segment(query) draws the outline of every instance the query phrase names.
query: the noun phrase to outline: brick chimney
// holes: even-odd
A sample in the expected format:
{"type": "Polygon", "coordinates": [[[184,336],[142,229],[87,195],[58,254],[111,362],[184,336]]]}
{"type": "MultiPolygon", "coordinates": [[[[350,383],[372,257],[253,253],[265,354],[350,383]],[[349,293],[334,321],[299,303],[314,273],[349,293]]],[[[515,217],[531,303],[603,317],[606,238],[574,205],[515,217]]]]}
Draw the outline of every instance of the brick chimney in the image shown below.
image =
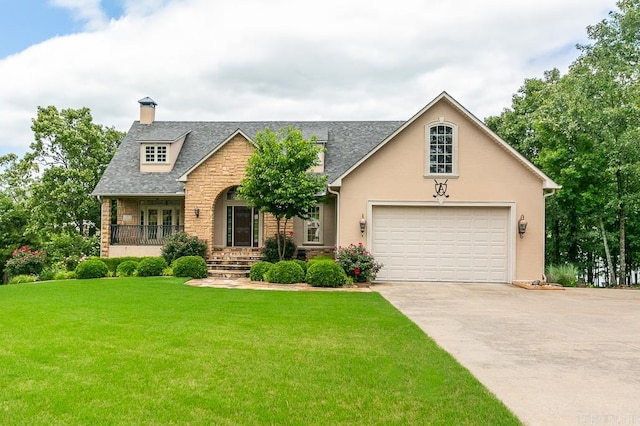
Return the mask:
{"type": "Polygon", "coordinates": [[[155,108],[157,105],[154,100],[149,97],[144,98],[139,100],[140,108],[140,124],[150,124],[154,122],[155,118],[155,108]]]}

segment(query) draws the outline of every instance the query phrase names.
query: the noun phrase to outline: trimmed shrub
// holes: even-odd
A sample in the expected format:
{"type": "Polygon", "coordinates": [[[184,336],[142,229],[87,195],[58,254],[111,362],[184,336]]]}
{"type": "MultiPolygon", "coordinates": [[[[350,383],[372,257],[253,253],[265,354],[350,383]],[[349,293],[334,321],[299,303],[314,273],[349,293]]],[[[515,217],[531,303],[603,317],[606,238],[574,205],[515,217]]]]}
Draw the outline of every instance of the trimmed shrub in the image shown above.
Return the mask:
{"type": "MultiPolygon", "coordinates": [[[[270,262],[275,264],[280,261],[278,253],[278,244],[275,235],[266,239],[262,250],[263,260],[270,262]]],[[[285,251],[284,256],[284,260],[291,260],[293,257],[297,247],[293,240],[292,236],[286,236],[286,238],[280,233],[281,245],[286,241],[285,251]]]]}
{"type": "Polygon", "coordinates": [[[177,258],[188,256],[199,256],[204,258],[206,253],[206,242],[198,239],[196,236],[191,237],[184,232],[179,232],[172,235],[167,239],[165,244],[162,249],[162,257],[166,260],[167,264],[172,264],[177,258]]]}
{"type": "Polygon", "coordinates": [[[251,267],[249,276],[251,281],[264,281],[264,276],[269,269],[273,266],[273,262],[264,261],[254,263],[251,267]]]}
{"type": "Polygon", "coordinates": [[[81,279],[100,278],[108,276],[109,272],[107,265],[100,259],[93,258],[85,261],[79,264],[76,268],[75,273],[77,278],[81,279]]]}
{"type": "Polygon", "coordinates": [[[142,259],[138,265],[137,271],[137,275],[141,277],[159,276],[163,276],[163,270],[168,266],[166,260],[162,257],[147,257],[142,259]]]}
{"type": "Polygon", "coordinates": [[[306,275],[306,280],[308,284],[317,287],[339,287],[345,285],[347,282],[348,277],[342,267],[334,262],[324,260],[326,261],[316,261],[311,263],[308,268],[306,275]]]}
{"type": "Polygon", "coordinates": [[[264,275],[266,281],[271,283],[288,284],[303,282],[305,277],[301,266],[294,261],[280,261],[274,264],[264,275]]]}
{"type": "Polygon", "coordinates": [[[143,258],[143,257],[124,256],[126,257],[103,258],[101,258],[107,265],[110,272],[117,274],[117,269],[120,264],[128,261],[132,261],[136,263],[136,264],[140,262],[143,258]]]}
{"type": "Polygon", "coordinates": [[[129,277],[135,275],[138,266],[138,262],[131,260],[127,260],[117,265],[116,273],[118,277],[129,277]]]}
{"type": "Polygon", "coordinates": [[[177,277],[206,278],[208,275],[208,270],[206,262],[201,256],[184,256],[175,260],[171,266],[173,270],[173,275],[177,277]]]}
{"type": "Polygon", "coordinates": [[[303,270],[303,271],[306,275],[307,267],[308,267],[307,262],[304,261],[300,259],[294,259],[293,261],[300,265],[303,270]]]}
{"type": "Polygon", "coordinates": [[[162,276],[167,276],[169,277],[174,276],[173,269],[171,266],[167,266],[169,267],[163,269],[162,276]]]}
{"type": "Polygon", "coordinates": [[[22,274],[24,275],[18,275],[11,278],[8,282],[8,284],[16,284],[29,283],[36,282],[37,280],[37,276],[33,275],[28,275],[22,274]]]}

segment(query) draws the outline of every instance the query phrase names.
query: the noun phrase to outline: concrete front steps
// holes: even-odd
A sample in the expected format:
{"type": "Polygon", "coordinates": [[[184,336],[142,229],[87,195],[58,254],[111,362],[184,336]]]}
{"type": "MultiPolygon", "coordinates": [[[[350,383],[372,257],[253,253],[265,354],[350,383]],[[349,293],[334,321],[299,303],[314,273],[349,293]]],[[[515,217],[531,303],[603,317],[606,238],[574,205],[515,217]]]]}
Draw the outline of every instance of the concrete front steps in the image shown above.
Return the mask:
{"type": "Polygon", "coordinates": [[[261,253],[258,249],[250,248],[223,248],[221,249],[214,249],[207,261],[209,277],[216,278],[229,279],[244,278],[248,277],[251,266],[262,259],[261,253]]]}

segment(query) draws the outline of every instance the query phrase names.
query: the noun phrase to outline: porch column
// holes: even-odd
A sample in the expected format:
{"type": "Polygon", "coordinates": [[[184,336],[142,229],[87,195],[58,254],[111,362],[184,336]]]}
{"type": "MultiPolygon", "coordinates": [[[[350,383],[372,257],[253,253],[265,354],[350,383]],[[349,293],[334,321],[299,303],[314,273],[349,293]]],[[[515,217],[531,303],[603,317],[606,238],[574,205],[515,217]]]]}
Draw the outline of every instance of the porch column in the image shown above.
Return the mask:
{"type": "Polygon", "coordinates": [[[101,224],[100,241],[101,239],[100,256],[102,257],[109,258],[109,248],[111,236],[111,198],[103,198],[101,206],[101,224]]]}

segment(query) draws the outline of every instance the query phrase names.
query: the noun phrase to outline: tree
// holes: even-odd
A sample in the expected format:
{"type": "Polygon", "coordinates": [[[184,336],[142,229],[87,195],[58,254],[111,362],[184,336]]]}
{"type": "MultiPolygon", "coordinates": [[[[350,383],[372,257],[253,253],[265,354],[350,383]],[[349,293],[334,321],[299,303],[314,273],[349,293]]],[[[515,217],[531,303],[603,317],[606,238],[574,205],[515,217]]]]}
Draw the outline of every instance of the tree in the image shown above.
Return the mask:
{"type": "Polygon", "coordinates": [[[22,202],[26,201],[29,195],[29,189],[34,180],[34,176],[37,171],[37,166],[28,159],[19,159],[16,154],[10,153],[0,157],[0,191],[4,195],[11,198],[15,202],[22,202]]]}
{"type": "Polygon", "coordinates": [[[1,285],[6,261],[10,257],[13,250],[23,246],[33,246],[37,240],[37,236],[29,234],[26,230],[29,218],[29,214],[26,208],[19,202],[15,201],[9,196],[0,191],[0,283],[1,285]]]}
{"type": "Polygon", "coordinates": [[[640,0],[622,0],[617,4],[621,11],[609,13],[610,18],[586,29],[593,44],[578,47],[581,53],[566,75],[560,77],[557,71],[546,73],[544,80],[527,80],[513,100],[512,108],[506,110],[498,117],[492,117],[487,120],[489,126],[520,150],[533,162],[555,179],[564,188],[547,203],[548,222],[547,235],[551,235],[547,260],[557,264],[561,261],[580,262],[591,269],[596,255],[607,259],[610,285],[615,284],[616,253],[619,282],[623,284],[626,277],[627,250],[637,246],[627,243],[627,229],[638,229],[637,218],[629,213],[640,207],[640,68],[640,0]],[[616,236],[619,243],[617,248],[608,244],[616,236]],[[600,235],[599,248],[593,235],[600,235]]]}
{"type": "Polygon", "coordinates": [[[256,135],[256,148],[246,167],[246,174],[241,183],[238,193],[247,203],[263,212],[271,213],[276,218],[276,224],[279,258],[284,259],[286,239],[280,237],[285,235],[288,221],[294,217],[308,218],[308,210],[316,204],[326,185],[326,176],[316,174],[311,171],[312,167],[319,164],[318,154],[321,149],[315,142],[315,135],[309,140],[303,139],[301,131],[289,127],[281,129],[276,133],[267,128],[256,135]]]}
{"type": "Polygon", "coordinates": [[[560,73],[558,69],[544,72],[544,79],[532,78],[526,79],[523,86],[513,95],[511,108],[505,108],[500,116],[489,117],[485,120],[488,127],[507,141],[517,150],[536,165],[540,167],[539,158],[542,143],[536,128],[536,120],[538,111],[544,104],[549,94],[560,79],[560,73]]]}
{"type": "MultiPolygon", "coordinates": [[[[626,235],[628,212],[636,210],[640,203],[638,195],[640,187],[640,119],[640,0],[622,0],[617,3],[619,10],[608,13],[610,18],[586,29],[593,44],[578,47],[583,52],[572,68],[573,72],[582,77],[582,81],[586,90],[592,113],[587,124],[593,124],[599,132],[594,133],[606,147],[603,151],[607,159],[606,173],[610,189],[609,207],[614,209],[618,224],[619,254],[619,284],[624,284],[626,279],[626,235]]],[[[616,283],[614,278],[610,284],[616,283]]]]}
{"type": "Polygon", "coordinates": [[[90,195],[107,166],[124,134],[114,129],[95,124],[88,108],[58,110],[55,106],[38,107],[38,113],[32,124],[35,140],[30,146],[32,151],[26,154],[24,160],[35,165],[41,172],[31,187],[30,208],[33,215],[32,225],[41,230],[56,233],[64,231],[86,235],[92,233],[100,220],[100,206],[98,201],[90,195]]]}

